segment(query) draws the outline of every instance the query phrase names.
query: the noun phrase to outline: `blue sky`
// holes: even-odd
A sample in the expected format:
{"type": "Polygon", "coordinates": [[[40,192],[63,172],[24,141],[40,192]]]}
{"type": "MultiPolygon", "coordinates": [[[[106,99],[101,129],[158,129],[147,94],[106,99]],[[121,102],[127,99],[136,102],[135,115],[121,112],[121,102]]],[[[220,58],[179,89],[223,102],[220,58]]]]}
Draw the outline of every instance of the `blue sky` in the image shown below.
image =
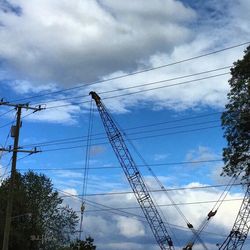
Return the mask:
{"type": "MultiPolygon", "coordinates": [[[[220,114],[223,110],[228,92],[229,67],[236,60],[242,57],[246,44],[204,57],[121,78],[116,77],[180,61],[250,41],[249,24],[249,16],[250,5],[248,0],[228,1],[218,1],[210,0],[205,2],[162,0],[147,1],[137,0],[128,4],[123,1],[106,0],[102,1],[64,1],[54,0],[38,1],[13,0],[0,2],[0,96],[9,101],[28,102],[32,105],[45,104],[46,110],[29,115],[23,119],[20,140],[20,145],[29,149],[44,142],[76,137],[78,142],[39,146],[43,153],[29,156],[18,161],[18,170],[36,169],[49,176],[56,187],[71,194],[82,194],[83,171],[79,169],[84,167],[86,141],[78,141],[87,135],[90,102],[89,91],[93,90],[102,95],[103,101],[112,115],[124,130],[144,158],[167,188],[186,188],[227,183],[228,179],[220,177],[222,148],[226,145],[220,125],[220,114]],[[209,161],[201,163],[171,164],[191,161],[209,161]],[[88,84],[101,80],[105,81],[89,86],[88,84]],[[58,149],[75,146],[79,148],[69,149],[58,149]],[[76,86],[81,88],[63,91],[76,86]],[[109,98],[121,94],[125,96],[109,98]],[[171,84],[177,86],[165,87],[171,84]],[[46,152],[51,149],[58,150],[46,152]]],[[[113,249],[157,249],[147,225],[134,216],[100,211],[88,202],[85,218],[84,233],[93,235],[100,250],[113,249]]],[[[88,201],[115,208],[138,206],[132,194],[103,196],[91,196],[91,194],[124,191],[131,191],[120,168],[110,168],[119,166],[107,139],[93,140],[90,159],[90,169],[88,183],[88,201]]],[[[206,230],[210,232],[217,232],[221,235],[228,235],[241,201],[234,201],[224,203],[218,215],[206,230]]],[[[179,203],[217,200],[223,188],[213,189],[171,191],[172,198],[179,203]]],[[[201,205],[182,205],[183,212],[197,227],[212,207],[213,203],[205,203],[201,205]]],[[[12,111],[0,118],[0,133],[2,146],[10,129],[9,125],[2,127],[13,120],[16,112],[12,111]]],[[[171,223],[180,226],[186,226],[173,208],[163,206],[162,210],[171,223]]],[[[215,244],[223,241],[223,237],[205,233],[201,236],[211,249],[216,249],[215,244]]],[[[175,244],[182,247],[191,235],[182,228],[174,230],[180,241],[175,244]]],[[[142,166],[141,170],[150,189],[160,189],[146,168],[142,166]]],[[[99,115],[95,110],[94,117],[93,134],[104,133],[99,115]]],[[[157,192],[153,194],[158,204],[166,206],[170,202],[164,193],[157,192]]],[[[3,174],[10,159],[10,154],[2,155],[0,173],[3,174]]],[[[242,197],[241,189],[233,188],[226,198],[235,199],[242,197]]],[[[79,200],[67,197],[66,202],[79,211],[80,207],[79,200]]],[[[130,150],[138,164],[143,164],[132,149],[130,150]]],[[[132,209],[128,212],[140,214],[140,209],[132,209]]],[[[1,115],[10,108],[1,107],[1,115]]],[[[10,137],[6,145],[10,145],[14,142],[10,137]]],[[[198,243],[195,249],[203,249],[198,243]]],[[[24,111],[23,116],[27,115],[30,111],[24,111]]],[[[98,205],[99,210],[106,208],[98,205]]]]}

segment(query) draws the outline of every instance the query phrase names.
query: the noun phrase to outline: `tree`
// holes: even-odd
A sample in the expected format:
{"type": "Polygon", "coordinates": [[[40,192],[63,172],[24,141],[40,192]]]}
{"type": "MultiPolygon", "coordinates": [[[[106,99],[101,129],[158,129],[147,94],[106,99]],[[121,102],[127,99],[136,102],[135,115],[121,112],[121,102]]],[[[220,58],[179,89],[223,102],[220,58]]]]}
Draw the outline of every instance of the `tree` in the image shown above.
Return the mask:
{"type": "MultiPolygon", "coordinates": [[[[59,249],[59,247],[69,243],[72,237],[75,232],[75,228],[78,222],[78,218],[75,212],[70,208],[62,204],[63,200],[59,196],[58,192],[54,191],[52,181],[43,174],[39,175],[31,171],[30,171],[22,175],[16,172],[14,195],[14,201],[12,221],[12,228],[10,238],[9,250],[33,249],[36,250],[41,247],[46,250],[59,249]]],[[[10,180],[6,179],[0,187],[0,213],[1,225],[4,225],[7,196],[10,180]]],[[[2,244],[3,236],[3,226],[0,229],[0,244],[2,244]]]]}
{"type": "Polygon", "coordinates": [[[96,250],[96,246],[94,244],[94,239],[89,236],[90,237],[86,237],[85,241],[80,240],[76,240],[78,241],[72,243],[69,249],[72,250],[96,250]]]}
{"type": "Polygon", "coordinates": [[[235,176],[241,173],[241,178],[245,181],[249,181],[250,167],[250,45],[246,50],[243,59],[238,61],[234,63],[234,67],[231,70],[231,78],[229,81],[230,87],[230,91],[228,94],[228,102],[225,107],[227,109],[223,113],[221,118],[224,131],[224,136],[227,141],[227,146],[223,150],[223,159],[225,164],[222,174],[230,176],[235,176]]]}

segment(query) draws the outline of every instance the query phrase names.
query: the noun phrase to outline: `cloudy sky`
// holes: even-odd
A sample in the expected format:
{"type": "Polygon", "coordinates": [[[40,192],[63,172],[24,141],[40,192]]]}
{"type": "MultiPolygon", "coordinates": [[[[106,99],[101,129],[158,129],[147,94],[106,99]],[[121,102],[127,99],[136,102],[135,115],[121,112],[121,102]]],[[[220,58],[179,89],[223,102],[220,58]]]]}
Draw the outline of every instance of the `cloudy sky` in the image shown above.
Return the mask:
{"type": "MultiPolygon", "coordinates": [[[[83,174],[90,105],[89,91],[93,90],[100,94],[108,109],[164,185],[170,189],[167,196],[164,192],[153,192],[152,196],[162,210],[177,249],[183,247],[193,235],[186,229],[184,221],[172,206],[168,196],[178,205],[189,221],[197,228],[215,204],[230,178],[220,177],[222,164],[221,157],[222,149],[226,144],[220,124],[220,115],[224,108],[228,91],[229,67],[238,59],[242,58],[244,50],[250,41],[250,2],[246,0],[195,1],[153,0],[148,1],[138,0],[129,2],[120,0],[29,0],[0,0],[0,97],[15,103],[29,103],[34,106],[41,104],[46,110],[35,113],[23,110],[23,125],[21,131],[20,145],[27,149],[37,146],[44,152],[31,156],[19,155],[18,170],[36,169],[52,178],[55,187],[69,194],[77,195],[82,193],[83,174]]],[[[84,222],[84,235],[91,234],[100,250],[116,249],[121,250],[148,249],[158,249],[147,224],[132,194],[126,179],[114,155],[106,137],[98,113],[94,110],[92,146],[90,152],[90,165],[84,222]],[[126,192],[122,194],[105,194],[108,193],[126,192]]],[[[242,190],[236,185],[230,191],[218,213],[200,236],[210,250],[217,249],[216,244],[223,242],[233,224],[242,196],[242,190]]],[[[0,133],[2,146],[12,145],[13,141],[8,135],[15,113],[11,108],[2,106],[0,112],[0,133]]],[[[159,190],[156,181],[143,165],[141,171],[150,190],[159,190]]],[[[8,176],[10,153],[1,155],[0,175],[8,176]]],[[[64,198],[75,210],[80,210],[80,198],[64,198]]],[[[131,147],[132,153],[138,165],[144,164],[131,147]]],[[[194,249],[203,249],[198,241],[194,249]]]]}

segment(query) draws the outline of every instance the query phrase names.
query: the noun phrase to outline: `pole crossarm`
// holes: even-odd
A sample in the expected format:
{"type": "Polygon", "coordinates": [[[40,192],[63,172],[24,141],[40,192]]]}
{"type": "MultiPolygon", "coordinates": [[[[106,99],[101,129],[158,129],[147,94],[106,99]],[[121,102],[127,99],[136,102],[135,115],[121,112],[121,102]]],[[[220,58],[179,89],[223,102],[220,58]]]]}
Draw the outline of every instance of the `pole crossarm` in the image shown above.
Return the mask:
{"type": "Polygon", "coordinates": [[[0,151],[5,152],[13,152],[26,153],[33,154],[43,152],[40,150],[38,150],[35,148],[32,150],[16,149],[8,148],[0,148],[0,151]]]}
{"type": "Polygon", "coordinates": [[[14,107],[17,109],[18,108],[20,108],[28,110],[33,110],[35,112],[40,111],[45,109],[47,108],[40,106],[42,105],[39,105],[35,107],[30,106],[30,104],[28,103],[20,104],[12,103],[5,101],[3,100],[5,99],[1,99],[0,101],[0,105],[14,107]]]}

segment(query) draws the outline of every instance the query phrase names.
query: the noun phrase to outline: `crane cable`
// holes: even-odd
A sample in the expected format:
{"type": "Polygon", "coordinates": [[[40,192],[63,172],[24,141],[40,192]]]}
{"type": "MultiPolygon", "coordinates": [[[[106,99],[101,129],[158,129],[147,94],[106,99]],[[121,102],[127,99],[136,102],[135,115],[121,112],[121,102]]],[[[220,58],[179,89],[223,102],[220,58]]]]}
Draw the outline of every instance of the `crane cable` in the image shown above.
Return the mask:
{"type": "MultiPolygon", "coordinates": [[[[158,212],[162,215],[160,216],[164,219],[164,223],[166,227],[167,226],[169,231],[172,233],[173,237],[178,244],[179,245],[180,245],[180,241],[179,243],[178,239],[172,229],[166,217],[163,213],[156,201],[154,200],[152,196],[151,197],[154,203],[157,208],[158,212]]],[[[126,134],[117,121],[116,121],[113,116],[113,118],[112,118],[114,122],[123,136],[126,137],[123,139],[125,139],[131,144],[134,149],[135,147],[131,141],[126,134]]],[[[142,175],[141,174],[141,179],[142,177],[144,183],[147,187],[149,192],[149,193],[153,194],[152,193],[150,189],[146,184],[146,183],[142,175]]],[[[173,245],[172,247],[174,249],[175,249],[173,245]]],[[[106,108],[105,106],[106,110],[109,110],[106,108]]],[[[147,166],[147,164],[144,165],[147,166]]]]}
{"type": "Polygon", "coordinates": [[[186,250],[191,250],[192,248],[192,247],[198,238],[197,238],[201,233],[208,225],[209,222],[212,217],[214,217],[224,201],[230,190],[235,183],[239,175],[238,173],[238,175],[234,175],[229,181],[223,192],[221,194],[217,201],[207,215],[207,216],[203,221],[196,232],[196,237],[195,234],[187,244],[185,248],[182,249],[186,250]]]}
{"type": "Polygon", "coordinates": [[[202,245],[204,249],[208,250],[204,243],[197,233],[192,224],[190,223],[181,210],[178,205],[177,205],[169,194],[168,191],[165,187],[161,182],[152,169],[146,162],[142,155],[140,153],[129,138],[124,134],[132,147],[143,163],[154,178],[160,187],[166,194],[171,203],[185,222],[188,228],[192,231],[194,235],[196,235],[202,245]]]}
{"type": "MultiPolygon", "coordinates": [[[[116,121],[114,120],[116,124],[119,128],[119,129],[127,140],[134,150],[139,157],[142,161],[144,165],[148,168],[150,167],[148,165],[142,156],[136,148],[128,136],[116,121]]],[[[177,243],[180,245],[180,242],[179,244],[178,239],[170,226],[166,217],[161,210],[159,206],[155,200],[154,201],[154,202],[158,208],[161,215],[165,221],[165,223],[168,227],[168,228],[171,232],[177,243]]],[[[159,180],[154,173],[151,173],[155,179],[156,177],[161,188],[163,186],[159,180]]],[[[149,192],[152,193],[150,189],[149,188],[149,192]]]]}
{"type": "MultiPolygon", "coordinates": [[[[126,208],[116,208],[89,200],[86,199],[86,203],[87,203],[92,207],[98,208],[99,209],[85,211],[88,212],[99,212],[112,213],[117,211],[123,213],[118,215],[129,217],[132,219],[137,220],[144,222],[146,222],[146,220],[140,220],[146,218],[137,214],[125,211],[123,210],[126,208]],[[94,204],[96,205],[92,205],[92,203],[94,204]]],[[[53,188],[63,195],[59,197],[70,197],[75,200],[78,201],[82,199],[79,197],[73,196],[73,195],[69,193],[64,191],[57,188],[53,188]]],[[[202,233],[211,234],[222,237],[226,237],[226,235],[218,234],[214,232],[203,231],[202,233]]],[[[186,227],[174,224],[170,224],[172,227],[182,229],[187,230],[186,227]]],[[[77,211],[75,212],[79,212],[81,211],[77,211]]]]}
{"type": "Polygon", "coordinates": [[[82,229],[83,221],[83,216],[85,208],[85,201],[87,190],[87,186],[89,171],[90,152],[91,146],[91,139],[93,124],[93,104],[92,100],[91,100],[89,112],[89,117],[88,132],[87,136],[85,160],[84,173],[82,190],[81,209],[80,227],[79,232],[79,240],[81,240],[82,229]]]}

